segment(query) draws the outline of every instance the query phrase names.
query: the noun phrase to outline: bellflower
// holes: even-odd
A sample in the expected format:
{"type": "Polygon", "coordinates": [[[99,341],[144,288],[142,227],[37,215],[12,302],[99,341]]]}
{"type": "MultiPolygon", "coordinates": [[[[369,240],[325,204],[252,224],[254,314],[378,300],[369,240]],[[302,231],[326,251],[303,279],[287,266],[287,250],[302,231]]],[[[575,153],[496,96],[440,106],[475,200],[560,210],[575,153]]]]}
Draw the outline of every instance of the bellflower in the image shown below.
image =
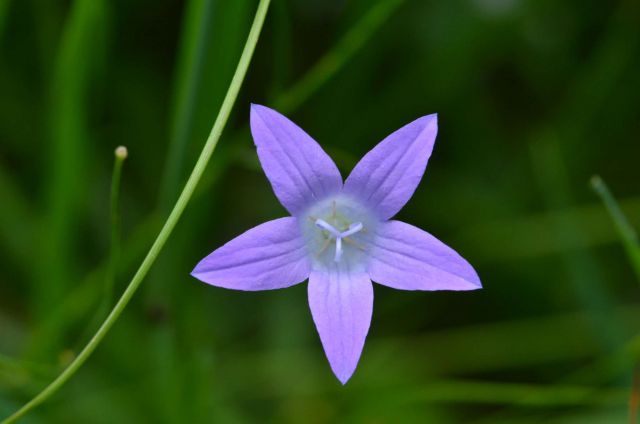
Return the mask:
{"type": "Polygon", "coordinates": [[[251,130],[261,164],[278,199],[291,215],[261,224],[227,243],[204,258],[193,270],[192,275],[206,283],[223,288],[249,291],[285,288],[308,280],[308,302],[325,352],[334,373],[343,384],[349,380],[358,363],[371,322],[373,305],[373,281],[386,286],[403,290],[472,290],[481,288],[480,280],[471,265],[452,249],[428,233],[407,223],[391,219],[412,196],[424,173],[437,133],[437,114],[419,118],[391,134],[364,156],[344,182],[334,162],[310,136],[286,117],[264,106],[251,105],[251,130]]]}

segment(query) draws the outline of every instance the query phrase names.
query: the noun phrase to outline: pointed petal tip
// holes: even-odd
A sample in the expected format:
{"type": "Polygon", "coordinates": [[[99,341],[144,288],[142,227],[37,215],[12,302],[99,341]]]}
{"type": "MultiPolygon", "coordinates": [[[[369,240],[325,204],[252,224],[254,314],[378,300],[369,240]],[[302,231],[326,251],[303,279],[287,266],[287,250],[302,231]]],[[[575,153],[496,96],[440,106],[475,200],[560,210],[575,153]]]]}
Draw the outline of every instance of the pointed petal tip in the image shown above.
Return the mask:
{"type": "Polygon", "coordinates": [[[466,277],[462,277],[453,285],[449,287],[443,287],[442,290],[461,291],[472,291],[482,289],[483,287],[478,275],[472,267],[468,265],[471,269],[471,273],[474,275],[469,275],[466,277]]]}
{"type": "Polygon", "coordinates": [[[199,262],[189,274],[192,277],[202,282],[207,283],[204,276],[200,269],[200,263],[199,262]]]}
{"type": "Polygon", "coordinates": [[[469,287],[464,289],[465,290],[469,291],[483,289],[483,287],[480,281],[479,280],[477,281],[470,281],[470,283],[469,287]]]}
{"type": "Polygon", "coordinates": [[[426,115],[418,119],[424,121],[425,125],[427,125],[430,123],[432,123],[437,126],[438,120],[438,113],[434,113],[426,115]]]}
{"type": "Polygon", "coordinates": [[[334,375],[343,387],[344,387],[351,378],[355,372],[356,367],[351,369],[347,368],[338,369],[338,366],[334,367],[334,364],[330,362],[331,369],[334,375]]]}
{"type": "Polygon", "coordinates": [[[263,111],[271,111],[276,112],[275,110],[261,104],[253,103],[254,102],[250,103],[250,111],[251,113],[255,113],[263,111]]]}
{"type": "Polygon", "coordinates": [[[482,283],[479,276],[473,267],[469,264],[469,266],[473,272],[472,278],[468,279],[468,280],[471,286],[468,290],[475,290],[482,289],[483,287],[482,283]]]}
{"type": "Polygon", "coordinates": [[[198,273],[198,269],[200,265],[200,263],[199,261],[189,274],[191,276],[195,278],[199,278],[197,276],[198,273]]]}
{"type": "Polygon", "coordinates": [[[475,279],[471,280],[467,280],[468,284],[468,285],[459,288],[456,290],[463,291],[469,291],[478,290],[483,288],[482,284],[479,279],[475,279]]]}
{"type": "Polygon", "coordinates": [[[342,386],[345,386],[350,379],[352,375],[352,372],[351,374],[345,375],[340,376],[336,374],[337,379],[338,379],[342,386]]]}
{"type": "Polygon", "coordinates": [[[339,364],[331,360],[329,361],[332,372],[341,385],[345,386],[350,380],[353,376],[357,368],[358,361],[354,364],[348,365],[343,364],[339,364]]]}
{"type": "Polygon", "coordinates": [[[258,115],[262,112],[266,110],[271,110],[268,108],[260,104],[254,103],[250,103],[250,121],[251,121],[258,115]]]}
{"type": "Polygon", "coordinates": [[[436,113],[423,116],[417,119],[413,122],[421,131],[430,130],[437,132],[438,128],[438,114],[436,113]]]}

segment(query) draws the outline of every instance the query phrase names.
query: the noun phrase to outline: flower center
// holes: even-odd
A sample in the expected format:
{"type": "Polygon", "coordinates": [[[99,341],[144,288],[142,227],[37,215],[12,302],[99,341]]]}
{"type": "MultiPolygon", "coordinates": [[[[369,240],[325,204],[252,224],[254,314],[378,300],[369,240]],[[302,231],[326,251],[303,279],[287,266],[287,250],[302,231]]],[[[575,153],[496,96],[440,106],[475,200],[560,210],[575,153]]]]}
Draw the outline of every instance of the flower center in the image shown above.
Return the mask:
{"type": "Polygon", "coordinates": [[[351,269],[362,268],[365,264],[367,257],[367,250],[374,233],[377,220],[363,205],[349,197],[340,195],[317,202],[300,219],[302,232],[307,242],[309,252],[315,269],[351,269]]]}
{"type": "MultiPolygon", "coordinates": [[[[342,255],[342,242],[343,238],[346,242],[353,242],[348,237],[362,230],[364,225],[360,222],[350,224],[346,230],[342,231],[338,230],[330,224],[325,221],[321,219],[316,219],[315,224],[316,226],[325,230],[335,239],[336,246],[334,258],[334,262],[339,262],[342,255]]],[[[330,238],[327,238],[327,242],[331,240],[330,238]]],[[[328,246],[328,243],[325,245],[328,246]]]]}

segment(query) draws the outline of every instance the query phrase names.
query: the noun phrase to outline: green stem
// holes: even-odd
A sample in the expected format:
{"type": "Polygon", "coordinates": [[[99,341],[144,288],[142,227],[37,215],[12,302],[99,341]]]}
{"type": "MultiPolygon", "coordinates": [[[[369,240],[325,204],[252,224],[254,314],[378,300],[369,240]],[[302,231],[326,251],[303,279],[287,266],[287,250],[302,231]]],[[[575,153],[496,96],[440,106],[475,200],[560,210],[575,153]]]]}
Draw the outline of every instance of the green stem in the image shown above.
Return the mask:
{"type": "Polygon", "coordinates": [[[114,152],[115,157],[112,178],[110,200],[110,239],[109,258],[106,281],[105,282],[104,305],[104,309],[107,309],[111,304],[120,255],[120,218],[119,209],[120,187],[123,164],[128,154],[126,147],[120,145],[114,152]]]}
{"type": "MultiPolygon", "coordinates": [[[[112,174],[110,198],[110,241],[109,248],[105,270],[103,273],[103,290],[100,296],[96,311],[86,327],[82,341],[86,340],[100,324],[104,320],[113,304],[113,296],[117,271],[120,263],[121,247],[120,224],[119,204],[120,186],[123,164],[128,155],[127,149],[123,146],[118,146],[114,152],[114,161],[112,174]]],[[[67,298],[72,297],[72,292],[67,298]]]]}
{"type": "Polygon", "coordinates": [[[243,81],[260,34],[269,5],[270,0],[260,0],[246,43],[228,90],[209,136],[186,184],[164,225],[143,261],[119,300],[101,326],[88,343],[68,367],[51,383],[42,391],[12,415],[3,421],[2,424],[11,424],[45,401],[65,384],[82,366],[101,342],[123,311],[129,302],[158,256],[191,198],[196,187],[199,182],[217,144],[243,81]]]}
{"type": "Polygon", "coordinates": [[[605,183],[598,175],[592,177],[590,182],[593,189],[603,202],[610,216],[621,239],[623,245],[636,275],[640,283],[640,244],[638,235],[619,206],[617,202],[605,183]]]}

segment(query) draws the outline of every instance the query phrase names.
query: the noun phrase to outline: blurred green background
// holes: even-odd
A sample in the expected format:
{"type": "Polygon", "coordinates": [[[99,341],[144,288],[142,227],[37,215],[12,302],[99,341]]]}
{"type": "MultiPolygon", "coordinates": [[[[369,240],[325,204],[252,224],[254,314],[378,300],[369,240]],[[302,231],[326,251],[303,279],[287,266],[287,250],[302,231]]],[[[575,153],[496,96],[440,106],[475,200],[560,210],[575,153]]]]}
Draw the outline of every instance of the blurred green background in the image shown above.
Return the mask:
{"type": "MultiPolygon", "coordinates": [[[[62,390],[23,421],[37,423],[628,423],[628,401],[640,330],[640,295],[636,278],[608,214],[587,183],[592,174],[602,174],[633,224],[640,227],[640,6],[637,1],[467,0],[273,0],[257,50],[231,119],[193,200],[141,289],[89,362],[62,390]],[[250,102],[262,103],[286,113],[324,146],[346,176],[357,160],[388,133],[424,114],[439,112],[440,133],[424,180],[398,218],[424,228],[455,248],[475,266],[486,288],[476,292],[400,292],[376,285],[373,323],[357,372],[344,388],[331,374],[308,310],[305,284],[281,291],[246,293],[213,288],[192,279],[188,273],[205,254],[255,224],[285,215],[260,169],[247,126],[250,102]]],[[[91,336],[135,270],[166,217],[210,130],[242,49],[258,1],[252,0],[0,0],[0,418],[10,414],[52,380],[91,336]],[[107,284],[110,231],[109,197],[114,148],[122,143],[130,150],[123,170],[121,204],[122,247],[113,290],[107,284]]]]}

